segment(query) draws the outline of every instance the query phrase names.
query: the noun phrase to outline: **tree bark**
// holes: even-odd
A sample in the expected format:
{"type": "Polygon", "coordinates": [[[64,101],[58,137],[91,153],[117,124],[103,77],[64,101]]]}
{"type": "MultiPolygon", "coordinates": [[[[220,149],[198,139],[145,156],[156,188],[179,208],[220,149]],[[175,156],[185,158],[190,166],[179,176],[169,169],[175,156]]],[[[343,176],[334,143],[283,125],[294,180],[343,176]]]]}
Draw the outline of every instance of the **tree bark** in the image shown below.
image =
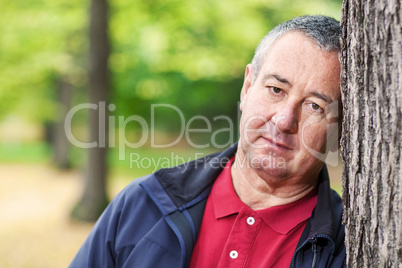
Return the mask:
{"type": "Polygon", "coordinates": [[[97,146],[89,149],[89,157],[84,180],[85,180],[83,197],[77,206],[73,209],[72,216],[78,219],[88,221],[93,221],[98,218],[106,206],[108,202],[106,191],[107,165],[107,147],[108,135],[107,112],[106,105],[108,97],[109,81],[108,58],[110,53],[108,31],[108,9],[107,0],[92,0],[90,12],[89,47],[89,74],[90,102],[97,105],[97,109],[90,109],[89,127],[90,129],[90,142],[97,141],[97,146]]]}
{"type": "Polygon", "coordinates": [[[343,4],[341,24],[343,28],[341,65],[342,63],[343,132],[341,142],[343,162],[343,183],[344,221],[346,225],[346,233],[347,263],[348,267],[402,267],[402,231],[401,154],[402,126],[401,122],[402,110],[402,33],[400,0],[345,0],[343,4]]]}

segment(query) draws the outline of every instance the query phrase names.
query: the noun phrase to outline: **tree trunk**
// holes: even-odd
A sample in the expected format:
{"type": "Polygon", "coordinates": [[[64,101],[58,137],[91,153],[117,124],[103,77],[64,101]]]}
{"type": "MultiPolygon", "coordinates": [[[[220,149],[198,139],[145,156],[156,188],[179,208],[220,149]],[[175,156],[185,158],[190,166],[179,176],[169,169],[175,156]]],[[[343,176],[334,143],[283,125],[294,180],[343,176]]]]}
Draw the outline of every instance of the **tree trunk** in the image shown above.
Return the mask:
{"type": "Polygon", "coordinates": [[[341,143],[343,162],[343,180],[344,220],[346,224],[346,234],[347,262],[348,267],[402,267],[402,231],[401,154],[402,126],[401,122],[402,110],[402,33],[400,0],[344,0],[341,23],[343,28],[342,49],[342,68],[343,130],[341,143]]]}
{"type": "Polygon", "coordinates": [[[100,215],[108,203],[106,192],[107,164],[107,147],[108,135],[107,131],[108,127],[107,120],[107,110],[104,105],[107,103],[107,98],[109,86],[109,73],[107,64],[109,53],[108,22],[107,12],[108,8],[107,4],[107,0],[91,0],[89,37],[90,41],[89,54],[89,74],[90,102],[97,105],[97,109],[90,109],[89,127],[90,129],[90,142],[97,141],[97,146],[89,149],[89,158],[84,179],[85,183],[83,196],[80,202],[73,210],[72,216],[81,220],[92,221],[96,220],[100,215]]]}
{"type": "Polygon", "coordinates": [[[64,119],[71,107],[71,103],[73,87],[64,77],[60,77],[58,83],[58,93],[57,100],[59,107],[59,113],[58,120],[52,126],[52,133],[53,133],[51,141],[53,157],[53,164],[58,168],[64,170],[71,168],[71,165],[69,155],[70,147],[71,145],[66,136],[64,128],[64,119]]]}

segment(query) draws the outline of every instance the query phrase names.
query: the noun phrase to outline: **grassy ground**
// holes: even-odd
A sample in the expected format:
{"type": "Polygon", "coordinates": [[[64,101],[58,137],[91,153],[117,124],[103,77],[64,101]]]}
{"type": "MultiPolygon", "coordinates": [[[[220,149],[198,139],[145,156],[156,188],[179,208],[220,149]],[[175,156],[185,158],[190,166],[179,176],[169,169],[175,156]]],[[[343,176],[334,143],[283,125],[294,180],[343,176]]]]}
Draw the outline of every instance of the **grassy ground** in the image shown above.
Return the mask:
{"type": "MultiPolygon", "coordinates": [[[[92,227],[93,224],[73,222],[69,219],[70,210],[80,196],[82,175],[79,171],[61,172],[48,165],[47,152],[42,146],[34,145],[30,150],[28,146],[23,146],[19,149],[9,147],[5,149],[0,147],[0,252],[0,267],[6,268],[10,267],[36,267],[41,268],[52,267],[67,267],[92,227]],[[27,150],[32,152],[25,152],[25,159],[21,159],[17,156],[27,150]]],[[[141,171],[127,167],[128,162],[121,161],[113,164],[112,174],[109,183],[109,192],[112,197],[133,179],[142,173],[152,171],[152,167],[141,171]]],[[[143,156],[151,156],[168,158],[172,156],[170,151],[161,151],[155,152],[144,150],[139,152],[143,156]]],[[[331,178],[340,178],[341,168],[330,168],[331,178]]],[[[175,154],[184,155],[183,160],[194,156],[194,152],[185,152],[178,150],[175,154]]],[[[332,180],[332,185],[338,192],[341,188],[340,179],[332,180]]]]}

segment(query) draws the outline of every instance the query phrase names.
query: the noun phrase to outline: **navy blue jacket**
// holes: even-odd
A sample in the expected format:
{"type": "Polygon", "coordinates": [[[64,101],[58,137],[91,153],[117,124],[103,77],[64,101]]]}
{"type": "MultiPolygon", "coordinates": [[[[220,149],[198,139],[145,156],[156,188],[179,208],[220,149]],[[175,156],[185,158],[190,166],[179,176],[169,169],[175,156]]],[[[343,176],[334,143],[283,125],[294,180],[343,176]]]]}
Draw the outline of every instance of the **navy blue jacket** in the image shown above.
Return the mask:
{"type": "MultiPolygon", "coordinates": [[[[233,145],[224,152],[218,153],[193,161],[177,167],[162,169],[150,175],[135,180],[114,198],[97,222],[69,267],[137,267],[141,268],[154,267],[170,267],[175,268],[188,267],[201,223],[208,195],[215,180],[229,159],[235,154],[237,145],[233,145]]],[[[338,194],[330,189],[327,171],[325,166],[320,174],[317,204],[303,232],[293,257],[291,267],[345,267],[344,227],[341,223],[342,209],[342,203],[338,194]]]]}

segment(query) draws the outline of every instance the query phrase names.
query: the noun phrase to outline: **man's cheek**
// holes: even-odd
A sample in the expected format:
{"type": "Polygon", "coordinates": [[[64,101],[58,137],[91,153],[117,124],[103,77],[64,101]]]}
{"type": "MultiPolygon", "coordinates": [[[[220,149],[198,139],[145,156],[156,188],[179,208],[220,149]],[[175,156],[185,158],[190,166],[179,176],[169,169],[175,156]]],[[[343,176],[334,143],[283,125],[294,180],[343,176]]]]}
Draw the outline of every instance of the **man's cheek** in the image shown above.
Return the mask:
{"type": "Polygon", "coordinates": [[[302,135],[301,146],[303,146],[305,150],[306,149],[312,150],[320,153],[324,153],[326,149],[326,128],[320,124],[316,123],[315,123],[305,126],[302,130],[302,135]]]}
{"type": "Polygon", "coordinates": [[[243,124],[244,132],[253,133],[259,133],[264,131],[263,128],[267,121],[266,118],[260,115],[251,115],[246,120],[245,119],[243,124]]]}

